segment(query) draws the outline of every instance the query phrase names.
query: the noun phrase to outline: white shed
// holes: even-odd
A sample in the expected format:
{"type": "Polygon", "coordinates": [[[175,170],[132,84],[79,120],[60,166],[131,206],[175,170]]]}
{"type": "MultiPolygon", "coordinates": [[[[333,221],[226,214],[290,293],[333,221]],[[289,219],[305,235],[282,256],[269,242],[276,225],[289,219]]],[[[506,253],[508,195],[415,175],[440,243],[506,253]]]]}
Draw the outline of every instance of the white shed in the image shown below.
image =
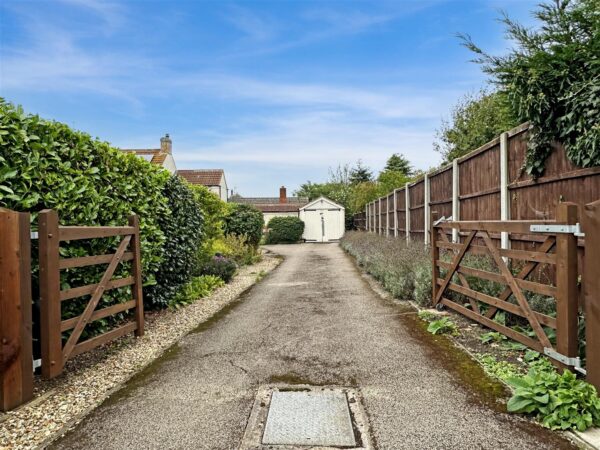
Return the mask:
{"type": "Polygon", "coordinates": [[[344,235],[345,227],[345,208],[342,206],[324,197],[321,197],[300,208],[299,213],[299,217],[305,224],[305,228],[302,238],[309,242],[327,242],[339,240],[344,235]]]}

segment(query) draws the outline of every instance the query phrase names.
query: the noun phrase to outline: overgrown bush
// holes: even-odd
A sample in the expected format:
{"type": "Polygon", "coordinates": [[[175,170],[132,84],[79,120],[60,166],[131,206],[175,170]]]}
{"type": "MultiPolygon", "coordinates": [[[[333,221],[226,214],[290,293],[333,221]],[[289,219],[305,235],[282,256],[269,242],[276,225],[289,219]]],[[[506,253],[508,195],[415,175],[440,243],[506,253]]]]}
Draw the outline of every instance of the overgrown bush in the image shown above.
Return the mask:
{"type": "Polygon", "coordinates": [[[297,217],[287,216],[289,217],[275,217],[270,220],[268,224],[268,229],[265,240],[267,244],[286,244],[297,243],[301,238],[304,231],[305,225],[303,221],[297,217]]]}
{"type": "Polygon", "coordinates": [[[224,231],[226,235],[230,235],[245,236],[249,244],[257,247],[261,240],[264,221],[262,212],[253,206],[245,204],[230,204],[229,211],[224,221],[224,231]]]}
{"type": "Polygon", "coordinates": [[[262,257],[259,249],[254,246],[247,243],[247,238],[244,236],[240,236],[229,234],[214,242],[213,247],[214,252],[218,253],[231,259],[239,266],[250,265],[259,262],[262,257]]]}
{"type": "Polygon", "coordinates": [[[558,0],[539,4],[533,14],[540,26],[526,27],[504,16],[502,21],[505,25],[507,37],[515,43],[515,47],[505,56],[498,57],[488,54],[475,45],[469,37],[465,37],[465,45],[477,55],[476,62],[480,63],[484,70],[508,97],[514,111],[522,121],[530,121],[532,125],[525,164],[526,172],[536,177],[542,175],[546,159],[551,152],[553,142],[560,142],[564,145],[568,159],[579,167],[592,167],[600,165],[600,68],[598,56],[600,52],[600,20],[597,15],[600,10],[600,0],[558,0]]]}
{"type": "Polygon", "coordinates": [[[208,296],[213,291],[220,286],[224,285],[224,281],[219,277],[211,275],[205,275],[203,276],[193,277],[190,281],[180,288],[177,294],[170,299],[169,303],[169,307],[177,309],[183,305],[192,303],[198,299],[208,296]]]}
{"type": "Polygon", "coordinates": [[[162,192],[168,200],[170,213],[162,218],[159,225],[161,229],[168,238],[163,247],[163,261],[156,274],[156,284],[145,289],[145,293],[149,304],[154,308],[167,306],[182,286],[190,280],[196,267],[198,255],[198,250],[201,246],[203,223],[203,218],[200,203],[186,181],[174,174],[169,178],[162,192]]]}
{"type": "Polygon", "coordinates": [[[202,271],[202,275],[211,275],[216,276],[223,280],[226,283],[230,281],[233,277],[237,269],[235,262],[221,255],[217,255],[212,258],[203,266],[202,271]]]}

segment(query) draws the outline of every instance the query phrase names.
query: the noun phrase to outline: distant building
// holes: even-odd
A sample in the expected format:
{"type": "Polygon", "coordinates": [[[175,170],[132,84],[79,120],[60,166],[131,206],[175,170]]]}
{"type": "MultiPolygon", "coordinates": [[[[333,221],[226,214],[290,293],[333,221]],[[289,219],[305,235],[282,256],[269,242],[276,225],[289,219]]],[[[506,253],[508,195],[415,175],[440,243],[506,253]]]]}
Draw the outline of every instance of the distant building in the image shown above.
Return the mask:
{"type": "Polygon", "coordinates": [[[287,190],[283,185],[280,189],[280,193],[279,197],[242,197],[238,195],[231,197],[230,201],[235,203],[250,204],[262,211],[266,227],[271,218],[276,217],[288,216],[299,217],[300,208],[309,203],[309,199],[305,197],[287,197],[287,190]]]}
{"type": "Polygon", "coordinates": [[[120,149],[123,151],[133,153],[151,163],[162,167],[167,170],[173,175],[177,170],[175,162],[172,153],[172,142],[168,134],[167,134],[160,139],[160,148],[156,149],[120,149]]]}
{"type": "Polygon", "coordinates": [[[176,173],[186,180],[191,184],[198,185],[203,185],[216,194],[224,201],[228,202],[228,189],[224,171],[221,169],[196,169],[194,170],[178,170],[176,173]]]}

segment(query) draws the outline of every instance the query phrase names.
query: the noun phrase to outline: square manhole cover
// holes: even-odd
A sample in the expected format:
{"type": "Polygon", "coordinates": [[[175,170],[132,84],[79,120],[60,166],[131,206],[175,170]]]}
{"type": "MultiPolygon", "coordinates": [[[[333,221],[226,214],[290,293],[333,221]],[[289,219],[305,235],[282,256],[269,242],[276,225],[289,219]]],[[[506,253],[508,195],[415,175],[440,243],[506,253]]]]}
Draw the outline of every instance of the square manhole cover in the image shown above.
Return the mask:
{"type": "Polygon", "coordinates": [[[325,449],[372,449],[367,431],[368,425],[359,394],[356,390],[348,387],[295,385],[293,386],[264,386],[259,389],[240,448],[240,450],[259,450],[270,449],[285,450],[314,448],[325,449]]]}
{"type": "Polygon", "coordinates": [[[338,391],[323,391],[311,392],[295,391],[281,392],[277,391],[272,394],[271,401],[262,442],[264,444],[289,445],[312,445],[353,447],[356,443],[353,431],[349,408],[345,393],[338,391]]]}

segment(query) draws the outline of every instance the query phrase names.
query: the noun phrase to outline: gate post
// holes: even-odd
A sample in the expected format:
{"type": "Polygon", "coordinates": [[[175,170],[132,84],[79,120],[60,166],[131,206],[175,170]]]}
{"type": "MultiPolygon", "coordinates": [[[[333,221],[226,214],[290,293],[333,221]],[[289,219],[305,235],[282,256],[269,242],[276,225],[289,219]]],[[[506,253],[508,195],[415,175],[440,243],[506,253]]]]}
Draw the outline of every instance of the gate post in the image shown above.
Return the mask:
{"type": "Polygon", "coordinates": [[[60,241],[57,212],[53,210],[42,210],[39,215],[39,272],[41,331],[40,335],[42,356],[42,374],[44,378],[52,378],[58,376],[62,371],[63,366],[61,328],[60,272],[59,265],[59,245],[60,241]]]}
{"type": "MultiPolygon", "coordinates": [[[[557,291],[556,306],[557,312],[556,316],[557,326],[556,332],[557,336],[557,352],[570,358],[578,356],[578,300],[577,279],[578,275],[577,266],[577,237],[571,233],[558,233],[556,237],[556,283],[557,291]]],[[[563,224],[574,225],[578,222],[578,209],[575,203],[566,202],[558,205],[556,216],[556,221],[563,224]]]]}
{"type": "Polygon", "coordinates": [[[33,397],[33,373],[31,319],[32,302],[31,295],[30,223],[29,214],[16,212],[0,208],[0,410],[7,411],[28,401],[33,397]]]}
{"type": "Polygon", "coordinates": [[[138,215],[131,215],[129,218],[129,225],[135,229],[130,244],[131,251],[134,253],[132,264],[132,272],[135,282],[133,289],[133,297],[136,303],[135,315],[137,327],[135,333],[138,338],[144,335],[144,311],[142,289],[142,273],[141,260],[140,239],[139,230],[140,232],[139,219],[138,215]]]}
{"type": "Polygon", "coordinates": [[[440,275],[439,270],[437,263],[439,259],[439,249],[436,244],[437,236],[437,232],[434,226],[435,221],[438,219],[438,214],[435,210],[430,213],[430,220],[429,227],[431,235],[430,238],[431,253],[432,265],[432,302],[433,306],[436,306],[435,301],[436,296],[438,287],[437,283],[440,275]]]}
{"type": "Polygon", "coordinates": [[[583,282],[586,328],[586,360],[587,380],[600,391],[600,267],[596,249],[600,248],[600,200],[583,206],[583,230],[585,234],[585,248],[583,282]]]}

